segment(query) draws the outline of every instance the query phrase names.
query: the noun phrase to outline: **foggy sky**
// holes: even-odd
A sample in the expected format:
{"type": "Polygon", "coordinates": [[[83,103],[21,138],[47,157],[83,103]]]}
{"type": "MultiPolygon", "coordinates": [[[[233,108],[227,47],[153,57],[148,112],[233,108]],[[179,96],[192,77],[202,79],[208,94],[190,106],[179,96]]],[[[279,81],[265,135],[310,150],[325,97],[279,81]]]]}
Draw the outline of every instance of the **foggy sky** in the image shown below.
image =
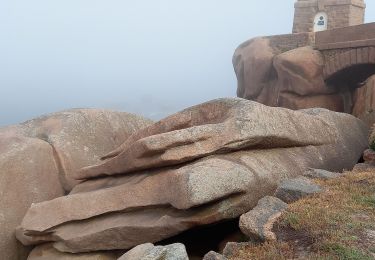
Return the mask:
{"type": "MultiPolygon", "coordinates": [[[[0,125],[20,122],[42,114],[70,108],[84,107],[105,108],[137,113],[153,118],[160,118],[186,107],[219,97],[235,96],[237,84],[231,61],[234,50],[240,43],[255,36],[291,33],[294,9],[294,0],[147,0],[0,0],[0,125]]],[[[375,3],[367,1],[367,21],[375,21],[375,3]]]]}

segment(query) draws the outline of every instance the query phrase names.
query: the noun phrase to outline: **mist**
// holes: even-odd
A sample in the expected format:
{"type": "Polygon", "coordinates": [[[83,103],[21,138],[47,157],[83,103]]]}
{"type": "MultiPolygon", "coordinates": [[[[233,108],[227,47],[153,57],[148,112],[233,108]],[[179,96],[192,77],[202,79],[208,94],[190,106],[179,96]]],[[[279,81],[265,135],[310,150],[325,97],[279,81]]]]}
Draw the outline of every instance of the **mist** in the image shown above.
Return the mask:
{"type": "MultiPolygon", "coordinates": [[[[106,108],[140,114],[153,119],[158,119],[192,105],[220,97],[236,96],[236,80],[231,61],[235,48],[244,41],[256,36],[291,33],[294,9],[294,0],[285,0],[281,1],[269,0],[258,1],[252,0],[191,0],[187,1],[173,0],[139,0],[135,1],[121,0],[67,0],[61,1],[39,0],[28,1],[24,0],[0,1],[0,125],[14,124],[47,113],[73,108],[106,108]]],[[[367,21],[375,21],[375,3],[367,3],[367,21]]]]}

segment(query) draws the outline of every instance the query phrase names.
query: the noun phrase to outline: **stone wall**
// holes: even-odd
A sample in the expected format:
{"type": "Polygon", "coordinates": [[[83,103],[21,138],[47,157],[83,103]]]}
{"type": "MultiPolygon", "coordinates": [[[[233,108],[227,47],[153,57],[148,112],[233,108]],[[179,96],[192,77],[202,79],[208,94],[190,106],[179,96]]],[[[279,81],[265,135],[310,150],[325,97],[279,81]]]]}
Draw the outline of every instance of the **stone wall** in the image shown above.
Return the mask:
{"type": "Polygon", "coordinates": [[[326,12],[328,17],[328,29],[338,28],[362,24],[364,21],[365,9],[366,5],[365,5],[363,0],[300,0],[295,3],[295,12],[293,29],[293,33],[312,32],[313,30],[314,16],[319,12],[326,12]]]}
{"type": "Polygon", "coordinates": [[[266,38],[270,41],[270,45],[273,49],[279,51],[277,52],[281,53],[294,49],[301,47],[312,45],[314,44],[314,34],[312,33],[299,33],[295,34],[291,34],[277,35],[264,37],[266,38]]]}
{"type": "Polygon", "coordinates": [[[338,49],[355,48],[369,46],[375,46],[375,23],[369,23],[365,24],[332,30],[319,32],[315,33],[315,47],[319,50],[327,50],[338,49]]]}

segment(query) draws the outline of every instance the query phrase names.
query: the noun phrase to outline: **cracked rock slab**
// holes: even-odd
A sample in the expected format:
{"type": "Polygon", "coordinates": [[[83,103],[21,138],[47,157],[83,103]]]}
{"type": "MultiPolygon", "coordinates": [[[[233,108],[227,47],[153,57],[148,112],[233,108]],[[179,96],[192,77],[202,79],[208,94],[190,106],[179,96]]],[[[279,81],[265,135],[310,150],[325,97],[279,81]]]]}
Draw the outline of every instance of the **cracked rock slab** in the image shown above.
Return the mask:
{"type": "Polygon", "coordinates": [[[297,177],[299,178],[289,179],[285,180],[280,184],[275,193],[275,197],[276,197],[287,203],[292,203],[305,197],[316,194],[322,192],[322,188],[318,185],[312,182],[312,181],[305,177],[297,177]]]}
{"type": "Polygon", "coordinates": [[[207,102],[184,110],[162,120],[136,133],[129,138],[117,149],[108,155],[103,163],[83,168],[78,174],[79,179],[93,178],[104,175],[112,175],[121,174],[158,167],[176,165],[196,159],[218,153],[225,153],[252,148],[273,148],[314,145],[320,145],[335,142],[338,134],[337,129],[329,122],[317,116],[281,108],[268,107],[256,102],[238,98],[224,98],[207,102]],[[321,129],[326,129],[325,134],[321,135],[321,129]]]}
{"type": "MultiPolygon", "coordinates": [[[[311,109],[284,113],[286,109],[274,108],[274,116],[270,119],[264,116],[268,108],[250,101],[234,99],[228,103],[245,104],[241,113],[259,113],[248,123],[260,131],[268,128],[268,134],[263,133],[258,144],[239,151],[223,150],[219,153],[173,166],[102,177],[88,180],[76,186],[68,196],[61,198],[33,205],[30,209],[16,233],[18,239],[26,245],[34,245],[46,242],[54,242],[53,246],[60,251],[74,253],[89,252],[99,250],[129,249],[146,242],[155,243],[193,228],[236,218],[249,211],[265,196],[272,195],[283,180],[300,176],[309,168],[325,169],[333,171],[340,171],[344,168],[349,169],[357,162],[367,144],[367,127],[359,120],[352,116],[321,109],[311,109]],[[289,137],[305,123],[301,118],[312,118],[330,127],[301,129],[307,135],[299,137],[305,139],[296,146],[296,139],[290,140],[289,137]],[[327,131],[332,131],[334,140],[314,139],[323,136],[327,136],[327,131]],[[285,138],[273,137],[275,131],[279,133],[291,132],[285,138]],[[276,114],[280,112],[285,117],[280,117],[276,114]],[[346,147],[353,147],[349,151],[346,147]],[[290,124],[296,127],[289,128],[290,124]]],[[[189,120],[183,121],[186,125],[167,120],[170,125],[168,129],[190,128],[189,120]]],[[[189,110],[192,114],[190,119],[197,119],[201,106],[189,110]]],[[[216,113],[202,113],[210,118],[217,118],[216,114],[224,111],[208,110],[216,113]]],[[[211,101],[211,106],[219,101],[211,101]]],[[[207,119],[207,122],[216,123],[207,119]]]]}
{"type": "Polygon", "coordinates": [[[267,241],[276,240],[276,235],[272,231],[272,229],[274,224],[289,205],[279,199],[274,197],[266,196],[259,201],[257,206],[253,209],[247,213],[242,215],[240,219],[239,225],[242,232],[249,237],[256,240],[267,241]]]}

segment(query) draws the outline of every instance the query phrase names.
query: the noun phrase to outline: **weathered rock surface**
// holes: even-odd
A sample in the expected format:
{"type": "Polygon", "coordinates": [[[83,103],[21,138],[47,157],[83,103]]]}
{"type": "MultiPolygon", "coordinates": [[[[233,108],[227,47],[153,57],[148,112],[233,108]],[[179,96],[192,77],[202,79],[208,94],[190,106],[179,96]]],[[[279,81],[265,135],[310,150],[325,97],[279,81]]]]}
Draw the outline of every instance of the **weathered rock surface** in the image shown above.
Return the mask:
{"type": "MultiPolygon", "coordinates": [[[[69,196],[33,205],[25,217],[21,226],[17,231],[17,236],[24,244],[36,244],[48,241],[55,242],[54,247],[61,251],[70,252],[87,252],[95,250],[129,249],[140,244],[160,241],[194,227],[213,223],[238,217],[253,208],[263,196],[272,195],[282,180],[299,176],[309,168],[315,168],[339,171],[353,167],[360,157],[367,144],[367,127],[359,120],[350,115],[331,112],[327,110],[317,109],[298,111],[291,111],[279,108],[271,108],[246,100],[230,99],[208,102],[216,109],[208,110],[201,110],[202,106],[197,106],[188,113],[190,119],[182,121],[163,120],[147,130],[156,129],[156,136],[165,122],[169,122],[169,129],[175,133],[188,130],[182,126],[196,125],[189,122],[214,122],[215,116],[220,119],[227,108],[222,103],[242,105],[243,118],[253,118],[250,125],[257,132],[263,133],[264,138],[256,139],[258,144],[241,151],[226,149],[219,154],[215,154],[177,166],[154,169],[127,174],[89,180],[76,186],[69,196]],[[301,130],[306,136],[298,135],[291,137],[300,127],[297,123],[304,125],[301,130]],[[258,130],[262,125],[269,136],[258,130]],[[270,108],[275,115],[268,118],[270,108]],[[305,124],[310,125],[312,121],[316,123],[308,128],[305,124]],[[181,130],[177,129],[174,124],[178,125],[181,130]],[[317,124],[323,126],[318,129],[317,124]]],[[[148,136],[153,134],[140,131],[140,135],[129,137],[136,141],[144,135],[148,136]]],[[[218,139],[212,138],[213,142],[218,139]]]]}
{"type": "Polygon", "coordinates": [[[305,171],[303,175],[310,178],[317,179],[326,179],[324,180],[337,178],[341,176],[342,176],[342,174],[334,172],[332,172],[320,169],[307,169],[309,170],[305,171]]]}
{"type": "Polygon", "coordinates": [[[17,131],[22,135],[40,139],[46,141],[53,147],[55,156],[57,160],[62,182],[65,190],[69,191],[80,182],[76,180],[76,172],[83,167],[100,162],[100,157],[106,154],[114,149],[124,142],[128,137],[137,131],[150,125],[151,121],[138,116],[123,112],[118,112],[106,110],[92,109],[73,109],[44,116],[28,121],[17,126],[17,131]]]}
{"type": "Polygon", "coordinates": [[[251,100],[255,100],[266,105],[273,105],[275,101],[275,96],[271,94],[275,87],[270,83],[274,77],[275,79],[273,68],[273,59],[277,52],[270,45],[270,41],[265,38],[255,38],[242,44],[237,48],[233,58],[233,64],[237,76],[238,82],[237,96],[240,97],[251,100]]]}
{"type": "Polygon", "coordinates": [[[227,260],[227,258],[220,254],[213,251],[211,251],[205,255],[203,259],[204,260],[227,260]]]}
{"type": "Polygon", "coordinates": [[[275,193],[275,196],[283,201],[287,203],[292,203],[307,196],[316,194],[322,192],[322,190],[320,186],[314,183],[305,177],[299,177],[292,179],[284,180],[277,189],[275,193]]]}
{"type": "Polygon", "coordinates": [[[364,121],[368,126],[373,126],[375,123],[375,75],[366,80],[364,85],[356,90],[354,96],[354,105],[352,114],[357,117],[364,121]]]}
{"type": "Polygon", "coordinates": [[[5,134],[5,132],[0,134],[0,259],[26,259],[28,253],[30,249],[24,247],[15,239],[15,229],[21,222],[31,204],[49,200],[64,195],[64,192],[59,181],[58,168],[54,160],[52,147],[47,143],[41,140],[17,136],[13,134],[5,134]]]}
{"type": "Polygon", "coordinates": [[[137,246],[130,250],[119,258],[118,260],[136,260],[141,259],[149,253],[154,247],[154,245],[150,243],[145,243],[147,244],[142,244],[137,246]]]}
{"type": "Polygon", "coordinates": [[[45,244],[35,247],[32,251],[26,260],[118,260],[118,254],[110,252],[85,253],[81,254],[77,254],[63,253],[57,250],[53,247],[51,243],[45,244]]]}
{"type": "Polygon", "coordinates": [[[347,82],[344,75],[341,81],[336,76],[336,82],[331,79],[324,79],[324,71],[326,67],[327,56],[324,58],[322,53],[309,46],[296,48],[288,51],[280,49],[277,44],[273,44],[269,37],[259,37],[242,43],[234,53],[233,64],[238,81],[237,96],[262,103],[266,105],[284,107],[297,110],[307,108],[322,107],[333,111],[350,113],[364,121],[368,126],[372,126],[375,122],[375,115],[374,111],[375,107],[375,76],[372,76],[364,82],[356,82],[355,78],[357,71],[353,76],[354,80],[347,82]]]}
{"type": "Polygon", "coordinates": [[[149,243],[148,244],[144,244],[136,247],[131,250],[117,260],[189,260],[186,250],[185,245],[178,243],[165,246],[155,246],[149,243]]]}
{"type": "Polygon", "coordinates": [[[118,149],[112,153],[115,157],[111,158],[103,163],[80,170],[79,178],[83,179],[96,177],[104,175],[112,175],[165,166],[171,166],[214,154],[253,148],[259,149],[263,148],[272,149],[270,148],[317,145],[333,142],[337,135],[333,125],[318,117],[299,112],[278,108],[267,107],[255,102],[249,102],[243,99],[219,99],[186,109],[134,134],[118,149]],[[321,129],[327,129],[325,136],[321,134],[321,129]]]}
{"type": "Polygon", "coordinates": [[[285,210],[288,205],[279,199],[274,197],[266,196],[259,201],[257,206],[253,209],[247,213],[242,215],[240,219],[239,225],[242,232],[249,237],[256,240],[267,241],[276,240],[276,235],[272,231],[273,225],[285,210]]]}
{"type": "Polygon", "coordinates": [[[327,85],[323,77],[324,58],[320,51],[314,50],[311,46],[302,47],[283,52],[270,45],[269,39],[260,37],[246,42],[238,47],[233,58],[233,64],[237,77],[238,83],[237,96],[247,99],[256,101],[266,105],[273,106],[284,107],[297,110],[299,109],[319,107],[329,109],[333,111],[350,113],[352,108],[351,98],[352,93],[345,89],[338,89],[327,85]]]}

